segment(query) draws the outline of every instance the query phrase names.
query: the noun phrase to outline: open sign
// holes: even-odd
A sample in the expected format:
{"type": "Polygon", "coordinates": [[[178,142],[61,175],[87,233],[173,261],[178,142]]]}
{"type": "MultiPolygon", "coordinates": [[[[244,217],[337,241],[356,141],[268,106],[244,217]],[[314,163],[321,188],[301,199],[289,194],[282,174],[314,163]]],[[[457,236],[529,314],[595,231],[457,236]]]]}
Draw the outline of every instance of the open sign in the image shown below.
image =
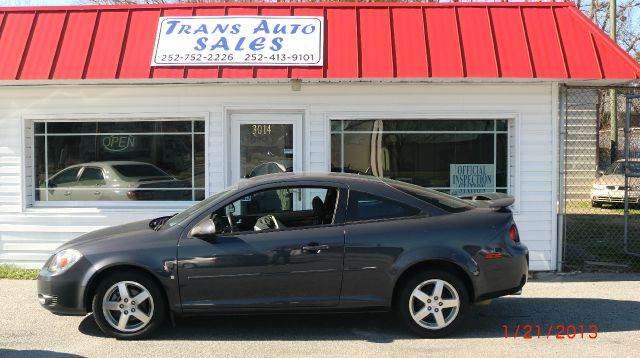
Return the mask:
{"type": "Polygon", "coordinates": [[[106,136],[102,138],[102,144],[104,148],[108,151],[115,152],[119,152],[127,150],[135,147],[135,137],[131,135],[109,135],[111,136],[106,136]]]}

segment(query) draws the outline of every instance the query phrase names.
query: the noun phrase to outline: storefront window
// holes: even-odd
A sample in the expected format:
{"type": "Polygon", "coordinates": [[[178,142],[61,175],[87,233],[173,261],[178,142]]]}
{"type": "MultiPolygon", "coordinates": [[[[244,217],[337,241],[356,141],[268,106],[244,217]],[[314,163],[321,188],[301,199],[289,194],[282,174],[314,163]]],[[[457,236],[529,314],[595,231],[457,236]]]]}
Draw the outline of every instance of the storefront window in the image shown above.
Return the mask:
{"type": "Polygon", "coordinates": [[[404,181],[455,195],[461,195],[480,192],[506,192],[508,185],[508,120],[489,119],[485,120],[390,120],[331,120],[331,170],[335,172],[355,173],[389,178],[404,181]]]}
{"type": "Polygon", "coordinates": [[[99,201],[200,201],[205,197],[205,147],[204,120],[138,120],[134,121],[38,121],[34,123],[34,149],[35,201],[72,201],[76,202],[99,201]]]}

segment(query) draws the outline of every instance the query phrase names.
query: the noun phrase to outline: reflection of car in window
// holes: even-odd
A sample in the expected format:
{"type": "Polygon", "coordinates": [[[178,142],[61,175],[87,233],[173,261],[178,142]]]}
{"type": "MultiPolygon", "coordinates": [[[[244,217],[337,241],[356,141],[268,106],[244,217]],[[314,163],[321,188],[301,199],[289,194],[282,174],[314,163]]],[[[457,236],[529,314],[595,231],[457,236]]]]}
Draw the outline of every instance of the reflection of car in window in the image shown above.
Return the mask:
{"type": "Polygon", "coordinates": [[[253,168],[250,173],[245,178],[250,178],[262,175],[280,173],[289,171],[293,171],[287,168],[282,164],[275,162],[265,162],[267,163],[262,163],[253,168]]]}
{"type": "Polygon", "coordinates": [[[82,166],[75,166],[61,171],[57,174],[52,177],[49,181],[49,188],[63,187],[75,182],[77,179],[78,173],[82,166]]]}
{"type": "MultiPolygon", "coordinates": [[[[148,163],[129,161],[105,161],[79,164],[66,168],[51,177],[48,182],[47,197],[49,201],[72,200],[72,201],[119,200],[191,200],[191,182],[177,179],[156,166],[148,163]]],[[[45,199],[40,193],[40,200],[45,199]]]]}
{"type": "Polygon", "coordinates": [[[627,192],[629,203],[635,205],[640,204],[640,174],[640,159],[634,158],[627,161],[623,160],[618,160],[611,164],[605,171],[599,172],[600,175],[594,182],[591,189],[591,205],[594,207],[601,207],[604,205],[620,206],[624,203],[625,191],[625,168],[629,174],[628,180],[629,188],[627,192]]]}
{"type": "Polygon", "coordinates": [[[98,185],[104,185],[105,183],[103,172],[101,168],[91,167],[83,167],[82,174],[79,179],[79,184],[84,185],[89,185],[93,184],[98,185]]]}
{"type": "Polygon", "coordinates": [[[113,168],[120,176],[128,178],[164,178],[171,179],[172,177],[168,174],[157,167],[153,165],[149,164],[119,164],[113,165],[113,168]]]}

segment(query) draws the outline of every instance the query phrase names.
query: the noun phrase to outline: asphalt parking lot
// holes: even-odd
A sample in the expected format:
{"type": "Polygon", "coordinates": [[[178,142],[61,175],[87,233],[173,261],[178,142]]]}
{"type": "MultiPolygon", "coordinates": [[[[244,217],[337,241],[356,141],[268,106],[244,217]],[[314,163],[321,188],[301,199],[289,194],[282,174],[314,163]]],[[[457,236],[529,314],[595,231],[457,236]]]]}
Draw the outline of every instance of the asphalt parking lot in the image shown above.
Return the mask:
{"type": "Polygon", "coordinates": [[[120,341],[102,336],[91,316],[81,317],[57,317],[40,308],[36,300],[35,281],[0,280],[0,357],[69,357],[78,356],[101,357],[143,357],[152,356],[191,357],[214,356],[263,356],[274,357],[307,356],[438,356],[555,355],[567,357],[586,355],[593,356],[636,356],[640,350],[640,274],[586,274],[561,276],[546,274],[528,283],[522,296],[511,296],[495,300],[488,306],[475,309],[462,329],[453,337],[436,340],[417,339],[409,334],[388,314],[348,314],[325,316],[253,316],[188,319],[179,320],[177,328],[165,327],[152,339],[145,341],[120,341]],[[531,324],[531,339],[512,338],[519,324],[519,336],[524,335],[531,324]],[[556,337],[556,325],[567,326],[562,339],[556,337]],[[597,338],[589,333],[589,324],[597,325],[597,338]],[[510,338],[504,338],[504,324],[508,327],[510,338]],[[565,334],[572,332],[572,325],[577,331],[573,339],[565,334]],[[579,324],[584,324],[584,335],[580,334],[579,324]],[[547,339],[549,325],[555,326],[547,339]]]}

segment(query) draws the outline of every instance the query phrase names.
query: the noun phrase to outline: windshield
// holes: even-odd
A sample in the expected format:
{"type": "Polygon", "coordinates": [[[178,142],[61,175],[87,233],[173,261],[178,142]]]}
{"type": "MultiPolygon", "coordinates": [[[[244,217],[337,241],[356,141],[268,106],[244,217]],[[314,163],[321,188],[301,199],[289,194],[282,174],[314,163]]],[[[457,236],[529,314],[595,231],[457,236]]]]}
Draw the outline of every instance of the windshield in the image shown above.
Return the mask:
{"type": "Polygon", "coordinates": [[[397,189],[415,197],[431,205],[451,213],[463,212],[474,208],[468,202],[450,195],[439,192],[435,190],[429,189],[416,185],[394,180],[384,179],[386,183],[397,189]]]}
{"type": "MultiPolygon", "coordinates": [[[[605,174],[610,175],[624,175],[625,162],[615,162],[606,170],[605,174]]],[[[627,163],[629,169],[630,174],[640,174],[640,162],[631,161],[627,163]]]]}
{"type": "Polygon", "coordinates": [[[146,164],[123,164],[121,165],[113,165],[113,168],[120,176],[128,178],[145,177],[168,177],[169,175],[158,168],[152,165],[146,164]]]}
{"type": "Polygon", "coordinates": [[[215,194],[204,200],[197,203],[183,211],[173,216],[168,220],[164,223],[163,227],[168,228],[178,225],[189,218],[194,214],[218,201],[223,199],[232,194],[237,190],[237,186],[233,186],[227,188],[222,191],[215,194]]]}

